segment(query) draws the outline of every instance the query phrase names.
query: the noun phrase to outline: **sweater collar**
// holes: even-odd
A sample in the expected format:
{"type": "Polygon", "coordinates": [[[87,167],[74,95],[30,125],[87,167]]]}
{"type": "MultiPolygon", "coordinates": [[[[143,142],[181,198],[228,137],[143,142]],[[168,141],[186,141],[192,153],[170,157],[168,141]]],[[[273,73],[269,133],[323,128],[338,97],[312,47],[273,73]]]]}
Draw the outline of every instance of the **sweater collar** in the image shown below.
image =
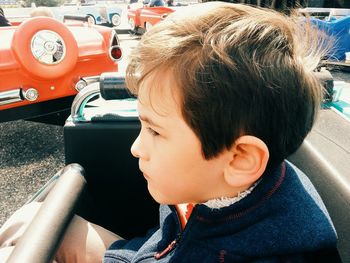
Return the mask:
{"type": "Polygon", "coordinates": [[[202,204],[212,209],[218,209],[222,208],[227,207],[236,203],[243,199],[251,193],[258,184],[259,183],[261,179],[260,179],[256,182],[250,187],[244,191],[240,192],[239,192],[237,196],[232,198],[224,197],[219,198],[210,200],[202,204]]]}

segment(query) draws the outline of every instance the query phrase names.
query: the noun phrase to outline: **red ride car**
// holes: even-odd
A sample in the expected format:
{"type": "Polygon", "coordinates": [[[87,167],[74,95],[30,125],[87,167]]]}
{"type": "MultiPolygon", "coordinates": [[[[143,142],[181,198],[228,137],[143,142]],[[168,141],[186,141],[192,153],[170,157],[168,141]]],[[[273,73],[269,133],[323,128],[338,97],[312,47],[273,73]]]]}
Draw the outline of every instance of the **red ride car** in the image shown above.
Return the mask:
{"type": "Polygon", "coordinates": [[[132,31],[136,33],[149,30],[152,26],[166,18],[169,14],[175,11],[174,9],[167,7],[160,6],[154,7],[150,7],[146,5],[145,6],[138,4],[140,3],[131,4],[128,8],[127,17],[128,15],[128,21],[132,31]]]}
{"type": "MultiPolygon", "coordinates": [[[[62,121],[68,116],[71,103],[77,92],[89,83],[96,81],[99,75],[104,72],[118,71],[117,62],[122,55],[117,34],[114,29],[100,26],[91,25],[81,21],[72,21],[64,23],[48,17],[28,18],[17,26],[0,27],[0,122],[21,119],[38,118],[54,113],[56,118],[63,111],[62,121]]],[[[56,122],[50,119],[45,118],[46,122],[56,122]]]]}

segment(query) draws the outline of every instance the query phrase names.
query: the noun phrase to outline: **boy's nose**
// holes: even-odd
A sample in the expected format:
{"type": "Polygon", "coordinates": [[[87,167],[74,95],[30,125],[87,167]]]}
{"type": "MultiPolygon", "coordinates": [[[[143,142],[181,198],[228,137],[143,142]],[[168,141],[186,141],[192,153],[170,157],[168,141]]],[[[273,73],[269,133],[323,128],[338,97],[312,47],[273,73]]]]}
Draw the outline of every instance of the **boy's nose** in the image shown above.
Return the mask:
{"type": "Polygon", "coordinates": [[[138,135],[138,136],[133,143],[131,147],[131,152],[134,157],[138,158],[145,159],[145,153],[142,152],[141,147],[142,149],[141,144],[140,135],[138,135]]]}
{"type": "Polygon", "coordinates": [[[138,148],[139,140],[139,135],[135,140],[131,146],[131,153],[134,157],[139,158],[138,148]]]}

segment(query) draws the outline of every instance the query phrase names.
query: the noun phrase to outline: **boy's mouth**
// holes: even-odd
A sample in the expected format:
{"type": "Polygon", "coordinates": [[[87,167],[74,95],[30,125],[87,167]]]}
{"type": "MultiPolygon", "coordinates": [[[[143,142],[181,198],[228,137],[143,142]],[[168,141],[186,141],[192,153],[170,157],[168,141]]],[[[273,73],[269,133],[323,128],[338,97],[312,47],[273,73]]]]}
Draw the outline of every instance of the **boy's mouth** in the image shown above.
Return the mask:
{"type": "Polygon", "coordinates": [[[151,178],[144,172],[144,168],[143,170],[141,166],[139,162],[139,169],[142,173],[146,180],[149,178],[151,178]]]}
{"type": "Polygon", "coordinates": [[[144,177],[145,177],[146,181],[147,179],[148,181],[149,177],[146,173],[142,172],[144,177]]]}

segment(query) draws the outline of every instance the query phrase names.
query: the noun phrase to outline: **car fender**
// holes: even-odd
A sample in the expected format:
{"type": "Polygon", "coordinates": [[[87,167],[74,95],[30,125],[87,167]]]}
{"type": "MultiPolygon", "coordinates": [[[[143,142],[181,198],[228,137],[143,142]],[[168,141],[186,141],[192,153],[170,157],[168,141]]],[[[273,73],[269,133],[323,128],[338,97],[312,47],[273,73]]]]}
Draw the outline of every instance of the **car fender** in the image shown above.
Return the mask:
{"type": "Polygon", "coordinates": [[[140,25],[140,17],[141,9],[132,9],[128,10],[128,19],[129,21],[131,17],[132,19],[133,17],[134,21],[136,27],[140,27],[141,23],[140,25]]]}
{"type": "Polygon", "coordinates": [[[174,10],[170,8],[164,7],[146,7],[142,9],[140,9],[140,25],[141,27],[145,27],[145,23],[148,22],[154,25],[159,22],[163,20],[168,14],[174,12],[174,10]]]}

